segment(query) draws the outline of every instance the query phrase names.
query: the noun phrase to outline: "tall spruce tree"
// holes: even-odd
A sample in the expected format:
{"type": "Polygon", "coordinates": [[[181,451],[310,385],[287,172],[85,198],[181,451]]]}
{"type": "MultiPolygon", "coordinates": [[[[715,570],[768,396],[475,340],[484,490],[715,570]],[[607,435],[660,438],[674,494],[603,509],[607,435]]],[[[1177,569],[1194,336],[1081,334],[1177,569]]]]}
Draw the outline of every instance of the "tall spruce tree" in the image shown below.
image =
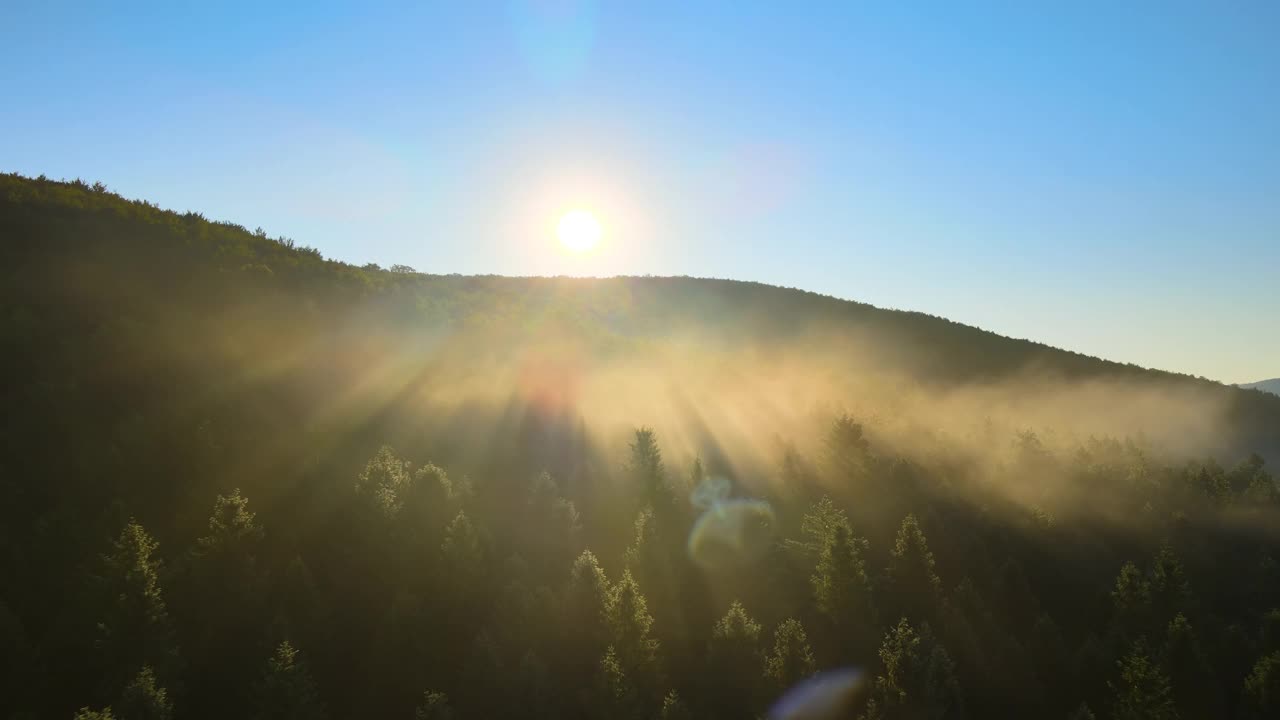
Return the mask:
{"type": "Polygon", "coordinates": [[[255,689],[253,718],[260,720],[323,720],[328,716],[308,667],[298,651],[287,640],[280,643],[267,663],[266,669],[255,689]]]}

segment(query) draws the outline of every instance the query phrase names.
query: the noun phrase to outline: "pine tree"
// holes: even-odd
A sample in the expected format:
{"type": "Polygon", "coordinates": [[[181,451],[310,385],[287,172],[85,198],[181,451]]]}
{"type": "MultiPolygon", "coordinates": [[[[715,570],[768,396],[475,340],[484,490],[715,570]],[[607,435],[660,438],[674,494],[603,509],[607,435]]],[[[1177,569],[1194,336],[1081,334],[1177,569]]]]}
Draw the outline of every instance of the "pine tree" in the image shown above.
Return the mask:
{"type": "Polygon", "coordinates": [[[787,618],[775,629],[773,650],[766,659],[765,675],[777,692],[795,685],[815,672],[815,661],[804,628],[797,619],[787,618]]]}
{"type": "Polygon", "coordinates": [[[255,520],[255,514],[248,510],[248,500],[237,487],[228,495],[217,495],[212,514],[208,522],[209,533],[196,541],[200,554],[214,554],[230,552],[242,552],[247,548],[253,546],[263,538],[263,529],[255,520]]]}
{"type": "Polygon", "coordinates": [[[1131,636],[1136,636],[1146,624],[1150,611],[1150,587],[1147,581],[1134,563],[1126,562],[1121,568],[1111,594],[1115,617],[1115,623],[1120,630],[1131,636]]]}
{"type": "Polygon", "coordinates": [[[73,720],[117,720],[117,716],[113,714],[112,708],[108,707],[101,710],[93,710],[87,707],[78,710],[74,716],[73,720]]]}
{"type": "Polygon", "coordinates": [[[1120,671],[1119,680],[1109,684],[1113,694],[1113,717],[1117,720],[1175,720],[1179,717],[1173,698],[1169,681],[1141,643],[1135,643],[1126,657],[1116,663],[1120,671]]]}
{"type": "Polygon", "coordinates": [[[651,637],[653,619],[648,610],[646,598],[642,593],[638,584],[629,570],[624,570],[622,578],[611,589],[607,613],[612,643],[625,670],[631,673],[644,670],[651,671],[656,670],[658,642],[651,637]]]}
{"type": "Polygon", "coordinates": [[[1181,561],[1177,556],[1170,544],[1166,543],[1160,547],[1153,559],[1150,572],[1149,589],[1154,622],[1159,623],[1154,629],[1158,631],[1178,614],[1189,612],[1192,595],[1190,585],[1181,561]]]}
{"type": "Polygon", "coordinates": [[[634,525],[634,532],[632,542],[625,551],[624,560],[626,567],[636,574],[641,575],[663,559],[662,554],[657,542],[657,526],[652,507],[645,506],[637,515],[634,525]]]}
{"type": "Polygon", "coordinates": [[[638,720],[642,715],[636,689],[630,680],[624,667],[613,647],[609,646],[598,664],[594,688],[594,698],[591,710],[591,717],[606,720],[617,718],[621,720],[638,720]]]}
{"type": "Polygon", "coordinates": [[[456,613],[469,609],[474,609],[473,605],[483,591],[486,580],[487,560],[479,531],[465,512],[460,509],[446,529],[441,546],[443,573],[453,602],[451,610],[456,613]]]}
{"type": "Polygon", "coordinates": [[[1184,616],[1179,612],[1168,625],[1160,657],[1161,665],[1171,684],[1175,704],[1181,716],[1189,718],[1219,716],[1216,699],[1217,685],[1213,672],[1202,650],[1196,633],[1184,616]]]}
{"type": "Polygon", "coordinates": [[[168,698],[166,690],[157,686],[155,675],[150,666],[144,666],[132,682],[125,688],[118,703],[114,706],[123,720],[170,720],[173,716],[173,707],[168,698]]]}
{"type": "Polygon", "coordinates": [[[944,719],[963,717],[963,705],[953,663],[945,649],[933,637],[927,625],[922,626],[918,633],[905,618],[887,633],[879,652],[883,672],[874,682],[867,715],[869,719],[918,718],[944,719]]]}
{"type": "Polygon", "coordinates": [[[582,529],[580,516],[574,503],[560,495],[558,486],[550,474],[544,471],[531,480],[524,504],[524,518],[518,529],[522,553],[539,572],[549,575],[570,563],[579,550],[582,529]]]}
{"type": "Polygon", "coordinates": [[[1261,720],[1280,717],[1280,652],[1274,652],[1259,659],[1244,682],[1242,715],[1250,720],[1261,720]]]}
{"type": "Polygon", "coordinates": [[[639,494],[642,505],[648,504],[660,513],[673,504],[674,498],[667,484],[666,471],[655,433],[651,428],[642,427],[635,430],[634,439],[630,445],[631,454],[627,467],[628,476],[639,494]]]}
{"type": "Polygon", "coordinates": [[[832,535],[821,547],[814,573],[811,579],[817,608],[837,627],[843,628],[855,625],[864,627],[872,624],[874,615],[870,599],[871,592],[862,557],[866,544],[864,540],[853,537],[849,526],[845,523],[836,526],[832,535]]]}
{"type": "Polygon", "coordinates": [[[735,600],[726,613],[714,626],[708,646],[706,667],[711,707],[728,717],[749,717],[758,703],[757,681],[762,665],[759,643],[761,626],[750,617],[741,603],[735,600]]]}
{"type": "Polygon", "coordinates": [[[444,470],[433,464],[428,463],[418,468],[410,479],[406,472],[402,475],[394,475],[397,471],[394,463],[382,474],[393,476],[387,483],[392,488],[399,505],[399,532],[412,551],[413,560],[418,563],[426,562],[440,544],[446,524],[457,514],[461,504],[456,495],[455,484],[444,470]]]}
{"type": "Polygon", "coordinates": [[[694,717],[690,711],[681,699],[676,691],[673,690],[668,692],[664,699],[658,715],[658,720],[694,720],[694,717]]]}
{"type": "Polygon", "coordinates": [[[858,479],[864,476],[869,459],[869,444],[864,435],[863,426],[847,414],[841,414],[834,419],[825,437],[825,451],[826,461],[834,477],[843,480],[858,479]]]}
{"type": "MultiPolygon", "coordinates": [[[[98,624],[99,644],[105,651],[106,675],[118,677],[123,668],[144,666],[170,668],[176,660],[172,628],[167,607],[159,582],[161,566],[159,559],[154,557],[158,544],[137,521],[131,519],[102,560],[102,572],[98,578],[107,604],[102,621],[98,624]]],[[[122,677],[118,683],[110,682],[108,676],[103,678],[118,688],[125,683],[122,677]]]]}
{"type": "Polygon", "coordinates": [[[941,597],[941,582],[935,570],[935,560],[914,514],[908,514],[900,527],[891,556],[887,574],[894,598],[905,616],[918,622],[934,619],[941,597]]]}
{"type": "Polygon", "coordinates": [[[612,591],[610,584],[593,553],[585,549],[573,564],[563,598],[562,650],[558,655],[563,666],[562,673],[570,684],[589,682],[595,672],[599,660],[610,641],[609,616],[609,601],[612,591]]]}
{"type": "Polygon", "coordinates": [[[408,463],[397,457],[390,446],[384,444],[368,463],[357,479],[356,492],[372,509],[388,518],[394,517],[400,512],[403,502],[403,493],[410,480],[408,463]]]}
{"type": "Polygon", "coordinates": [[[185,582],[177,586],[175,594],[175,614],[180,620],[181,640],[190,662],[190,682],[187,689],[192,704],[216,713],[233,713],[243,707],[258,659],[257,643],[265,610],[265,578],[257,563],[265,532],[238,488],[228,494],[216,496],[205,535],[197,539],[195,548],[190,553],[185,582]]]}
{"type": "Polygon", "coordinates": [[[256,687],[253,717],[263,720],[322,720],[327,717],[314,681],[299,652],[286,640],[278,645],[273,655],[268,661],[265,672],[256,687]]]}
{"type": "Polygon", "coordinates": [[[679,587],[674,573],[684,544],[675,550],[664,533],[672,528],[670,516],[664,526],[652,507],[647,506],[638,513],[634,526],[634,537],[624,556],[625,566],[645,590],[646,596],[651,599],[655,620],[663,641],[674,646],[688,635],[680,610],[679,587]]]}
{"type": "Polygon", "coordinates": [[[830,545],[838,528],[843,527],[850,528],[845,512],[837,507],[829,496],[824,495],[820,500],[814,502],[801,521],[801,530],[806,550],[815,561],[824,548],[830,545]]]}

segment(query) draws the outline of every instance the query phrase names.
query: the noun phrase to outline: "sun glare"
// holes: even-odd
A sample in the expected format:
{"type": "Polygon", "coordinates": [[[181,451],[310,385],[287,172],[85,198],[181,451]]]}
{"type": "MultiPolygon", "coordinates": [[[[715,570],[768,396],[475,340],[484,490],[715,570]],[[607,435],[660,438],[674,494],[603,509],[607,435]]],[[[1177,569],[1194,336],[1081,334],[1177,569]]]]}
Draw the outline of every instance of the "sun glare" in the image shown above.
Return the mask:
{"type": "Polygon", "coordinates": [[[595,216],[591,212],[584,210],[574,210],[562,215],[557,228],[557,235],[561,243],[568,249],[574,252],[585,252],[595,247],[601,238],[601,227],[595,216]]]}

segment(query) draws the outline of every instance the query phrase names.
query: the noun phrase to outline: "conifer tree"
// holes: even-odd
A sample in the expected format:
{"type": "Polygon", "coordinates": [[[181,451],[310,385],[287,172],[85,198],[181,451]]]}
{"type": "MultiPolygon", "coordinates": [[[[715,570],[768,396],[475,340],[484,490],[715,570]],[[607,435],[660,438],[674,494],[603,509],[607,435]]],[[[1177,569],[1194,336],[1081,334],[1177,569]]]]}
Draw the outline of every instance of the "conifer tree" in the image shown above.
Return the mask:
{"type": "Polygon", "coordinates": [[[869,457],[869,444],[864,435],[863,426],[846,413],[842,413],[833,420],[825,439],[825,453],[828,466],[836,478],[847,480],[861,478],[865,472],[869,457]]]}
{"type": "Polygon", "coordinates": [[[1274,652],[1259,659],[1244,681],[1242,709],[1243,716],[1251,720],[1261,720],[1280,716],[1280,652],[1274,652]]]}
{"type": "Polygon", "coordinates": [[[208,533],[197,540],[198,553],[202,555],[214,555],[226,553],[242,554],[247,551],[263,539],[263,528],[255,521],[255,514],[248,510],[248,499],[243,496],[238,488],[234,488],[229,495],[217,495],[213,511],[208,522],[208,533]]]}
{"type": "Polygon", "coordinates": [[[518,527],[522,555],[527,558],[537,571],[548,574],[561,569],[572,561],[579,549],[582,530],[581,520],[574,502],[561,496],[558,485],[550,474],[544,471],[536,476],[531,482],[525,497],[523,522],[518,527]]]}
{"type": "Polygon", "coordinates": [[[324,720],[327,716],[308,668],[300,654],[286,639],[280,643],[267,663],[267,667],[255,690],[253,717],[262,720],[324,720]]]}
{"type": "Polygon", "coordinates": [[[1192,594],[1184,567],[1171,545],[1165,543],[1160,547],[1152,561],[1148,586],[1154,616],[1153,621],[1160,624],[1154,630],[1160,630],[1178,614],[1189,612],[1192,594]]]}
{"type": "MultiPolygon", "coordinates": [[[[130,520],[102,560],[102,570],[98,579],[107,604],[98,626],[100,647],[104,649],[108,677],[117,677],[123,668],[144,666],[170,668],[176,659],[171,622],[160,584],[161,562],[155,555],[158,544],[136,520],[130,520]]],[[[122,679],[115,687],[123,685],[122,679]]]]}
{"type": "Polygon", "coordinates": [[[408,463],[397,457],[393,449],[388,445],[383,445],[369,461],[358,477],[356,485],[357,494],[373,509],[387,518],[395,517],[399,512],[404,501],[403,494],[410,480],[408,463]]]}
{"type": "Polygon", "coordinates": [[[231,713],[243,707],[257,661],[257,641],[265,614],[265,578],[257,564],[265,532],[238,488],[217,496],[207,525],[207,533],[199,538],[190,554],[185,583],[178,586],[175,595],[175,615],[180,619],[181,643],[191,659],[191,681],[187,687],[193,705],[223,713],[231,713]]]}
{"type": "Polygon", "coordinates": [[[709,706],[727,717],[749,717],[759,701],[757,678],[761,670],[762,662],[759,643],[761,626],[750,617],[741,603],[735,600],[726,613],[714,626],[708,646],[705,672],[708,678],[709,706]]]}
{"type": "Polygon", "coordinates": [[[624,669],[630,673],[656,671],[658,643],[651,635],[653,619],[648,610],[647,601],[634,577],[629,570],[624,570],[622,578],[611,589],[607,613],[612,644],[624,669]]]}
{"type": "Polygon", "coordinates": [[[589,683],[610,640],[609,603],[612,592],[609,581],[591,550],[584,550],[574,562],[567,585],[564,591],[562,629],[562,650],[558,655],[563,667],[562,671],[570,684],[589,683]]]}
{"type": "Polygon", "coordinates": [[[694,717],[675,690],[668,692],[664,699],[658,715],[658,720],[694,720],[694,717]]]}
{"type": "Polygon", "coordinates": [[[917,622],[927,621],[935,618],[938,605],[941,598],[941,582],[935,570],[935,559],[913,513],[904,518],[892,550],[887,575],[895,601],[905,616],[917,622]]]}
{"type": "Polygon", "coordinates": [[[603,720],[614,718],[622,720],[638,720],[642,715],[636,689],[630,680],[624,667],[613,647],[609,646],[598,664],[594,688],[594,697],[591,710],[591,717],[603,720]]]}
{"type": "Polygon", "coordinates": [[[661,514],[674,505],[674,498],[667,481],[665,465],[663,461],[656,434],[651,428],[642,427],[635,430],[634,439],[630,445],[630,457],[627,467],[628,476],[639,495],[641,506],[648,505],[654,508],[657,513],[661,514]]]}
{"type": "Polygon", "coordinates": [[[1161,667],[1170,681],[1175,703],[1180,715],[1187,718],[1220,716],[1215,696],[1217,684],[1214,674],[1202,650],[1196,632],[1184,616],[1180,612],[1169,622],[1160,654],[1161,667]]]}
{"type": "Polygon", "coordinates": [[[158,687],[154,673],[149,666],[144,666],[135,678],[124,690],[118,703],[114,706],[123,720],[171,720],[173,716],[173,707],[164,688],[158,687]]]}
{"type": "Polygon", "coordinates": [[[410,478],[406,467],[402,474],[392,460],[373,472],[385,478],[380,481],[392,489],[397,500],[391,504],[399,504],[400,534],[414,552],[414,559],[420,563],[428,559],[441,542],[445,526],[455,517],[460,507],[454,483],[445,470],[429,462],[417,468],[410,478]]]}
{"type": "Polygon", "coordinates": [[[776,691],[782,691],[793,686],[814,673],[816,668],[814,658],[804,628],[798,620],[789,617],[775,629],[773,650],[766,658],[765,675],[776,691]]]}
{"type": "Polygon", "coordinates": [[[1147,581],[1134,563],[1126,561],[1120,570],[1111,594],[1117,624],[1123,630],[1133,632],[1141,629],[1150,611],[1150,587],[1147,581]]]}
{"type": "Polygon", "coordinates": [[[1160,668],[1152,659],[1141,642],[1134,644],[1127,655],[1116,664],[1120,672],[1118,680],[1109,683],[1113,696],[1113,717],[1117,720],[1175,720],[1179,717],[1173,698],[1169,681],[1160,668]]]}
{"type": "MultiPolygon", "coordinates": [[[[679,555],[666,540],[659,518],[651,506],[646,506],[638,513],[634,526],[634,537],[624,556],[625,565],[645,591],[646,597],[652,601],[653,612],[657,626],[655,633],[666,643],[674,647],[688,635],[681,616],[679,590],[675,573],[679,555]]],[[[671,529],[668,521],[666,530],[671,529]]]]}
{"type": "Polygon", "coordinates": [[[887,633],[879,652],[880,659],[883,670],[873,684],[867,715],[870,720],[902,718],[935,718],[940,720],[963,717],[963,707],[959,685],[954,673],[954,666],[947,652],[933,637],[926,624],[918,632],[905,618],[887,633]]]}
{"type": "Polygon", "coordinates": [[[483,591],[486,580],[487,563],[480,533],[465,511],[459,510],[445,530],[444,538],[441,545],[442,563],[444,578],[453,602],[451,610],[456,613],[472,607],[483,591]]]}
{"type": "Polygon", "coordinates": [[[853,536],[846,522],[836,526],[819,551],[817,564],[811,580],[817,608],[836,626],[841,627],[870,625],[873,621],[869,584],[862,555],[866,542],[853,536]]]}
{"type": "Polygon", "coordinates": [[[849,527],[849,521],[844,511],[836,507],[830,496],[825,495],[812,504],[801,521],[801,531],[804,538],[804,548],[816,560],[820,552],[832,542],[837,529],[841,527],[849,527]]]}

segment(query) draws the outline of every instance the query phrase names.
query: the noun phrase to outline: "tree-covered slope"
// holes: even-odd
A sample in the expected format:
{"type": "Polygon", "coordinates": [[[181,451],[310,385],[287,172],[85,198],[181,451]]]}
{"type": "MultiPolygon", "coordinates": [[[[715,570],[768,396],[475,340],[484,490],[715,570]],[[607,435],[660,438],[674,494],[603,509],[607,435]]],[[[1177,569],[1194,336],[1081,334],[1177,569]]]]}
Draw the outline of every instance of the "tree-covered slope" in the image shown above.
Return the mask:
{"type": "Polygon", "coordinates": [[[0,460],[0,717],[70,717],[79,707],[110,708],[116,717],[424,717],[752,717],[814,670],[858,666],[865,680],[849,700],[864,717],[1063,717],[1086,704],[1100,717],[1263,716],[1276,708],[1268,689],[1280,674],[1279,493],[1265,463],[1280,446],[1280,397],[1080,355],[914,313],[891,311],[796,290],[725,280],[638,277],[605,279],[466,277],[343,265],[284,239],[120,198],[101,187],[0,175],[0,399],[6,415],[0,460]]]}

